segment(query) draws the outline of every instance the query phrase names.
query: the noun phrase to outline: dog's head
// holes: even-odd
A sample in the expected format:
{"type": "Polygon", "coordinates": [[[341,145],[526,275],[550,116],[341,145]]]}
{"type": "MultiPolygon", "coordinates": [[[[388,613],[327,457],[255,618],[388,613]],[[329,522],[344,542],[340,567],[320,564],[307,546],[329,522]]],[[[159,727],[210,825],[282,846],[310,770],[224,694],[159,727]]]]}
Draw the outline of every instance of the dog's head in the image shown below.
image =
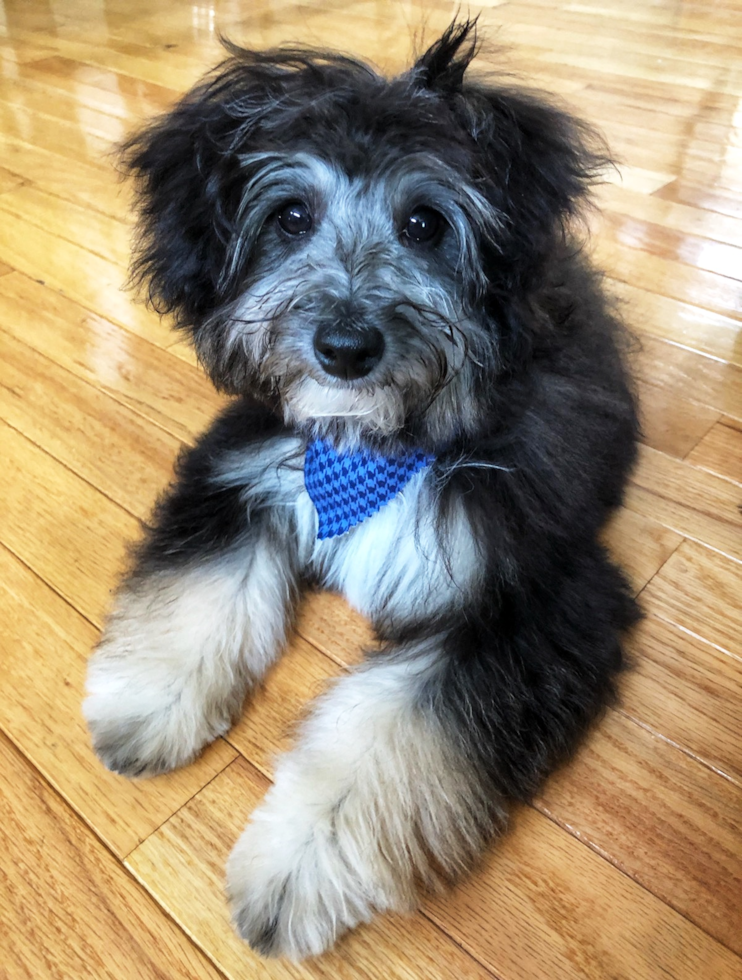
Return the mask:
{"type": "Polygon", "coordinates": [[[591,150],[592,134],[564,113],[524,92],[464,80],[477,46],[472,23],[454,23],[406,74],[388,81],[362,63],[335,54],[283,49],[262,53],[239,49],[163,118],[128,143],[124,162],[139,182],[140,236],[133,278],[147,284],[152,305],[191,332],[199,356],[219,389],[260,396],[281,410],[289,423],[348,445],[362,440],[379,445],[402,440],[434,448],[478,427],[492,386],[532,342],[513,311],[528,299],[603,157],[591,150]]]}

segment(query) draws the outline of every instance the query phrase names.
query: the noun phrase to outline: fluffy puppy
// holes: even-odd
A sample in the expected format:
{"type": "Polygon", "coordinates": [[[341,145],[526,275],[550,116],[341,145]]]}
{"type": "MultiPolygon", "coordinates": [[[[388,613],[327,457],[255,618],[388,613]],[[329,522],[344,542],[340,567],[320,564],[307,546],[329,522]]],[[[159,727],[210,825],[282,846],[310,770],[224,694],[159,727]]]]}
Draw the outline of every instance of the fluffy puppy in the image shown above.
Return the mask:
{"type": "Polygon", "coordinates": [[[477,46],[472,23],[454,23],[408,72],[388,81],[360,61],[300,48],[258,52],[231,47],[231,58],[127,146],[126,160],[139,190],[140,236],[133,270],[154,305],[187,333],[215,385],[236,398],[178,464],[176,480],[160,501],[90,664],[85,711],[97,753],[108,767],[129,777],[160,773],[188,763],[213,739],[227,732],[248,694],[281,653],[300,592],[308,584],[337,590],[372,621],[380,645],[348,673],[315,704],[293,750],[278,760],[273,786],[235,847],[228,868],[228,890],[237,930],[258,952],[297,958],[322,952],[343,932],[380,911],[414,908],[420,890],[451,879],[471,866],[502,821],[507,800],[526,800],[573,747],[612,693],[612,679],[621,666],[620,634],[638,615],[625,581],[597,540],[600,527],[618,503],[635,454],[636,410],[622,361],[622,329],[575,237],[573,225],[591,182],[607,163],[600,140],[585,126],[534,94],[466,75],[477,46]]]}

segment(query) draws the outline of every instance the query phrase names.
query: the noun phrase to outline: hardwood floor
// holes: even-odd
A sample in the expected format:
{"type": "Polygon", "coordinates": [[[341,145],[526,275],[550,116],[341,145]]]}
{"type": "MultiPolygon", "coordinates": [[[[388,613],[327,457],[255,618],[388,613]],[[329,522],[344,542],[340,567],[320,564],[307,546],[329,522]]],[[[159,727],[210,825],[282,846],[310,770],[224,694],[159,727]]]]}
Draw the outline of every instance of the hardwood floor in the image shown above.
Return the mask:
{"type": "Polygon", "coordinates": [[[222,893],[224,858],[271,777],[271,760],[310,696],[357,657],[368,627],[333,595],[318,596],[304,606],[291,647],[238,725],[189,769],[149,781],[132,783],[107,773],[92,755],[80,711],[85,661],[100,628],[126,547],[166,481],[178,447],[193,440],[220,404],[185,345],[124,291],[130,228],[129,189],[117,182],[109,149],[138,123],[169,104],[219,58],[218,30],[252,47],[295,39],[349,49],[393,72],[407,63],[414,35],[431,37],[451,19],[456,5],[430,0],[203,0],[0,0],[0,781],[0,975],[4,980],[159,977],[571,980],[742,979],[742,285],[742,0],[486,1],[469,9],[507,53],[491,48],[482,58],[560,95],[604,130],[622,166],[598,193],[604,216],[593,218],[595,251],[643,344],[633,359],[643,404],[645,440],[624,508],[606,530],[606,540],[628,569],[647,615],[629,643],[636,667],[624,677],[622,702],[597,726],[574,761],[551,780],[533,806],[515,811],[510,831],[474,876],[409,918],[391,917],[359,929],[323,958],[300,965],[261,961],[232,934],[222,893]]]}

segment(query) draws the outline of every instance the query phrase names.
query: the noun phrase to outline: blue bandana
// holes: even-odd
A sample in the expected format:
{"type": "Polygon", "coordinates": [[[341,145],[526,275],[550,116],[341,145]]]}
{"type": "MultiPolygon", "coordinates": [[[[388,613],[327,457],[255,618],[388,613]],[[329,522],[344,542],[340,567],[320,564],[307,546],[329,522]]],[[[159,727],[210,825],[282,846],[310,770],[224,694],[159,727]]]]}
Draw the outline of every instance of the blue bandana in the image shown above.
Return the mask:
{"type": "Polygon", "coordinates": [[[401,491],[415,474],[432,463],[435,458],[420,451],[396,457],[376,456],[364,451],[340,455],[326,441],[316,440],[307,445],[304,470],[304,478],[306,489],[316,508],[319,520],[318,539],[324,539],[341,535],[378,511],[401,491]]]}

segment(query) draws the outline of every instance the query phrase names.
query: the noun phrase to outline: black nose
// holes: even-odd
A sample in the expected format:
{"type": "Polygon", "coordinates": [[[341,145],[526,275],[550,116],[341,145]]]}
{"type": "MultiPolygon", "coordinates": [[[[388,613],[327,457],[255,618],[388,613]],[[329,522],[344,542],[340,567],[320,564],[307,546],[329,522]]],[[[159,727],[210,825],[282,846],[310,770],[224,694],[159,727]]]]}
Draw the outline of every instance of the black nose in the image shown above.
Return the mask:
{"type": "Polygon", "coordinates": [[[384,339],[382,333],[375,327],[344,326],[335,324],[328,324],[318,327],[314,337],[314,346],[316,357],[325,372],[333,376],[349,380],[367,376],[379,362],[384,350],[384,339]]]}

